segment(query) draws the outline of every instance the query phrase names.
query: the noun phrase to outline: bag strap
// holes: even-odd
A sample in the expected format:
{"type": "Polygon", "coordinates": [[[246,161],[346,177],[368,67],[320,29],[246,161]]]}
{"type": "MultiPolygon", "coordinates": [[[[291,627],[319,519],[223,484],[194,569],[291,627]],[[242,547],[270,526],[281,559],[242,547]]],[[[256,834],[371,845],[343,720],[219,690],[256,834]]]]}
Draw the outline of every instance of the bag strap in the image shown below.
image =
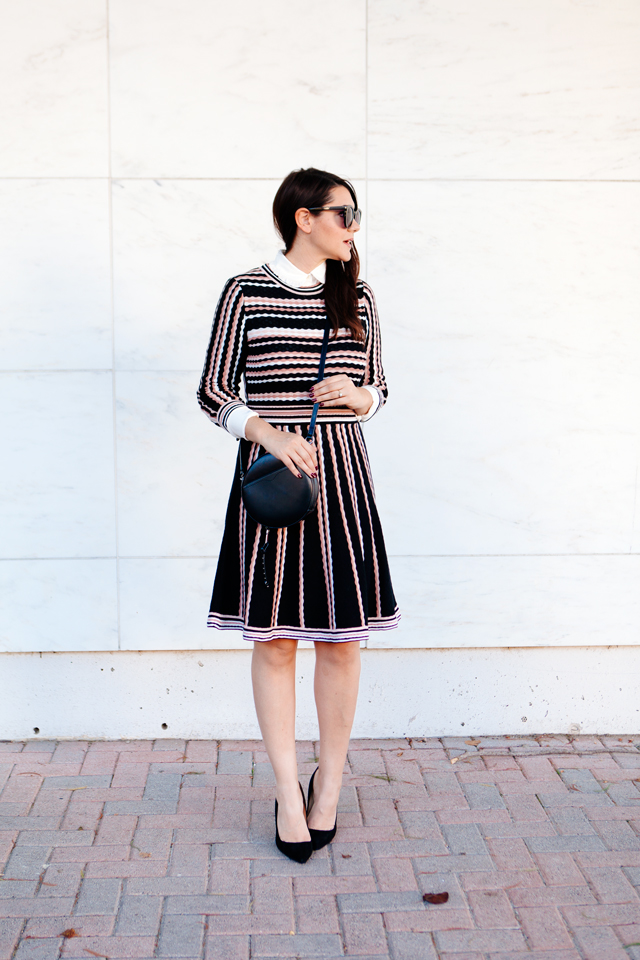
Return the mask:
{"type": "MultiPolygon", "coordinates": [[[[328,316],[327,318],[324,333],[320,360],[317,380],[316,383],[321,382],[323,378],[329,338],[330,328],[330,322],[328,316]]],[[[319,407],[319,401],[314,404],[311,420],[309,424],[306,440],[311,443],[313,440],[315,428],[319,407]]]]}

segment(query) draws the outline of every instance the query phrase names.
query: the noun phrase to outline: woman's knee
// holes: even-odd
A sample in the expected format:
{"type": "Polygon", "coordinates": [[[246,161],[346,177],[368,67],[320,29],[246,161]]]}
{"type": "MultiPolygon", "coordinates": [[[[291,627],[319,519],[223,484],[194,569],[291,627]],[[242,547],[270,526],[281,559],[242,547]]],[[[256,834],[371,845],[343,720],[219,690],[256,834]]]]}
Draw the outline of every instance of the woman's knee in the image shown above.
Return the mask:
{"type": "Polygon", "coordinates": [[[295,661],[297,646],[297,641],[289,639],[276,639],[269,641],[258,641],[254,642],[253,653],[254,661],[266,664],[273,668],[290,666],[295,661]]]}
{"type": "Polygon", "coordinates": [[[354,666],[360,664],[360,645],[356,640],[351,642],[315,642],[316,656],[323,664],[342,667],[354,666]]]}

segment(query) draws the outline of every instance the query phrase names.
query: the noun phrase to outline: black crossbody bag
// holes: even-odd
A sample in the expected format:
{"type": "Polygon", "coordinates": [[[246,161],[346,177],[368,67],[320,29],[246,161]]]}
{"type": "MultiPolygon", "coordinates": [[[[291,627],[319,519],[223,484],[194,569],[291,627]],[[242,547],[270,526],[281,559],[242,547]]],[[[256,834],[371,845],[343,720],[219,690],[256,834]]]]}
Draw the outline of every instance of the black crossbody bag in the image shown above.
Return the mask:
{"type": "MultiPolygon", "coordinates": [[[[242,497],[246,511],[253,520],[269,529],[283,528],[295,525],[307,517],[316,507],[319,489],[318,479],[310,477],[302,471],[302,479],[295,476],[283,462],[267,452],[257,459],[245,473],[240,473],[242,497]]],[[[324,332],[317,382],[323,379],[330,329],[328,318],[324,332]]],[[[317,401],[314,406],[306,438],[312,444],[319,405],[317,401]]]]}

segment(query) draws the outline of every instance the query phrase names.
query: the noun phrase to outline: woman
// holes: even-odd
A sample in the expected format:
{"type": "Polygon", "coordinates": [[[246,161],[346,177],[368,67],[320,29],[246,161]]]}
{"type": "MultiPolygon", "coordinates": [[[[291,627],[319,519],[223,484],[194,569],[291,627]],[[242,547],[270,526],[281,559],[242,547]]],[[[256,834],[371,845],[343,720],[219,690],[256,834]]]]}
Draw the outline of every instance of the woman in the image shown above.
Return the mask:
{"type": "Polygon", "coordinates": [[[353,242],[361,219],[354,188],[348,181],[311,167],[292,172],[279,187],[273,205],[274,223],[286,246],[273,261],[228,280],[218,304],[197,399],[208,417],[240,440],[239,458],[227,513],[208,625],[220,629],[242,629],[246,639],[253,641],[252,676],[255,704],[261,732],[276,779],[276,842],[280,851],[300,862],[334,838],[341,781],[355,710],[360,670],[360,643],[370,631],[397,627],[398,617],[360,422],[369,419],[386,400],[387,392],[381,363],[378,319],[373,292],[358,276],[360,262],[353,242]],[[265,543],[265,531],[247,515],[241,500],[241,474],[265,450],[280,460],[296,475],[318,476],[320,491],[316,511],[296,526],[273,531],[265,543]],[[314,689],[320,732],[320,764],[311,778],[307,804],[298,781],[295,741],[295,659],[298,640],[313,641],[316,652],[314,689]],[[316,383],[325,324],[331,328],[324,378],[316,383]],[[304,439],[315,401],[321,404],[312,444],[304,439]]]}

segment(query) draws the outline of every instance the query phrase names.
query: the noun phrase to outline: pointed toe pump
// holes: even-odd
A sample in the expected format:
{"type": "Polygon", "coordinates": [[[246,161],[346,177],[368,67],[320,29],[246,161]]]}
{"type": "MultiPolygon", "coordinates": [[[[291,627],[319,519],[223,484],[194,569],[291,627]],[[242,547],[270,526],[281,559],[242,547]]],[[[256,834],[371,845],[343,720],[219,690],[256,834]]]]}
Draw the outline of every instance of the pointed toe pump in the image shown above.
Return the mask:
{"type": "MultiPolygon", "coordinates": [[[[314,848],[311,840],[299,842],[288,842],[284,841],[280,838],[278,826],[278,803],[276,799],[275,804],[275,813],[276,835],[275,840],[278,850],[292,860],[301,863],[305,863],[310,857],[314,848]]],[[[306,819],[306,804],[303,789],[299,783],[303,806],[306,819]]]]}
{"type": "MultiPolygon", "coordinates": [[[[318,830],[309,828],[313,849],[318,850],[330,843],[334,839],[337,829],[337,811],[336,813],[336,820],[332,829],[326,830],[318,830]]],[[[316,768],[310,779],[308,791],[307,816],[311,810],[313,803],[313,782],[316,774],[319,768],[316,768]]]]}

